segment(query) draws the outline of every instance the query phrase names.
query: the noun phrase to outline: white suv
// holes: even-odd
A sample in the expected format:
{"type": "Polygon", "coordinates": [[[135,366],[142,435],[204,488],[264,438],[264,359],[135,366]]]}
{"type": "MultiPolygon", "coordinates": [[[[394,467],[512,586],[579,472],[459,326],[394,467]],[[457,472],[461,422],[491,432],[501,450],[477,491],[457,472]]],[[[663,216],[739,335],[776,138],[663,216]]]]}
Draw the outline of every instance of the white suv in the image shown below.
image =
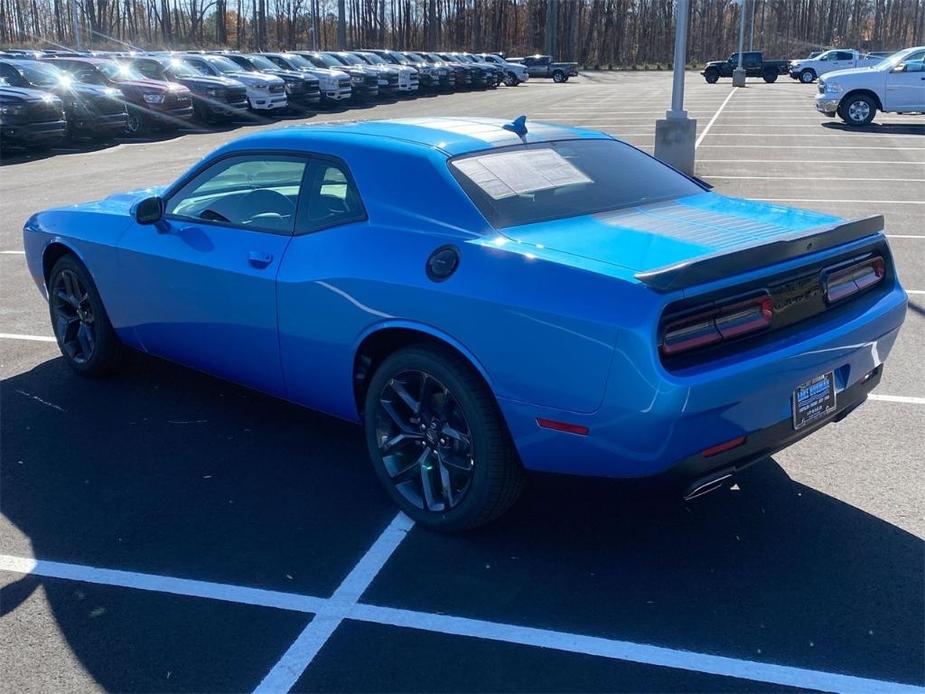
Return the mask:
{"type": "Polygon", "coordinates": [[[899,51],[874,67],[832,72],[820,80],[815,102],[817,110],[830,117],[837,114],[848,124],[854,126],[868,125],[873,119],[877,110],[894,113],[925,113],[925,45],[899,51]]]}

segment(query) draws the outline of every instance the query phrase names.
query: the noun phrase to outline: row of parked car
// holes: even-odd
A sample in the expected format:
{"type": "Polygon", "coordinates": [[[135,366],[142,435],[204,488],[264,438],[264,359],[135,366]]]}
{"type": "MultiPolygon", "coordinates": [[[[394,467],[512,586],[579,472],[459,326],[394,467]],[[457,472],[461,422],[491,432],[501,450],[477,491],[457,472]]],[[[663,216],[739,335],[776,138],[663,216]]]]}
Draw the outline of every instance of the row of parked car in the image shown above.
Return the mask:
{"type": "Polygon", "coordinates": [[[448,92],[452,91],[516,86],[528,79],[534,70],[520,62],[510,62],[498,54],[443,53],[367,49],[350,51],[305,51],[244,53],[228,51],[168,52],[86,52],[21,50],[0,52],[0,140],[3,144],[47,148],[67,138],[111,138],[125,133],[135,135],[151,130],[184,128],[194,119],[207,124],[245,119],[249,113],[270,116],[293,112],[298,113],[334,105],[413,95],[421,90],[448,92]]]}

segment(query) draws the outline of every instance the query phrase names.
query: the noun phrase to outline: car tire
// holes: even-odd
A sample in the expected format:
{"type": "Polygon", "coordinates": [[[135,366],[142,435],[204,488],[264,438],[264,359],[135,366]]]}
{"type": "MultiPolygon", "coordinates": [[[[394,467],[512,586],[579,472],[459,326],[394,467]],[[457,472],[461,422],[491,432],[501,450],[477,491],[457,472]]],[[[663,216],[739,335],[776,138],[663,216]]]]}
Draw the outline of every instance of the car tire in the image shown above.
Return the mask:
{"type": "Polygon", "coordinates": [[[555,83],[563,83],[567,81],[567,77],[562,70],[555,70],[552,74],[552,78],[555,83]]]}
{"type": "Polygon", "coordinates": [[[60,350],[69,366],[80,375],[94,377],[110,375],[124,363],[127,351],[116,335],[91,275],[84,266],[74,255],[63,255],[54,265],[48,279],[49,311],[53,329],[60,350]]]}
{"type": "Polygon", "coordinates": [[[813,82],[816,78],[816,73],[811,69],[805,69],[800,72],[799,77],[801,83],[808,84],[813,82]]]}
{"type": "Polygon", "coordinates": [[[519,82],[516,77],[512,72],[508,72],[504,74],[504,84],[509,87],[518,86],[519,82]]]}
{"type": "Polygon", "coordinates": [[[480,526],[496,518],[513,505],[523,488],[524,474],[496,401],[481,377],[464,358],[448,349],[422,344],[401,349],[384,360],[371,379],[364,407],[367,444],[374,468],[387,493],[402,510],[419,524],[439,531],[452,532],[480,526]]]}
{"type": "Polygon", "coordinates": [[[854,127],[861,127],[869,125],[873,120],[875,116],[877,108],[876,104],[872,98],[864,94],[850,95],[841,101],[838,108],[838,114],[845,123],[854,127]]]}
{"type": "Polygon", "coordinates": [[[716,83],[719,78],[719,73],[716,69],[710,68],[704,72],[704,77],[707,83],[712,84],[716,83]]]}
{"type": "Polygon", "coordinates": [[[129,108],[128,111],[128,120],[127,118],[125,133],[130,136],[136,136],[142,134],[144,130],[144,120],[139,109],[135,108],[129,108]]]}
{"type": "Polygon", "coordinates": [[[763,78],[766,83],[775,83],[778,77],[778,72],[768,70],[763,73],[763,78]]]}

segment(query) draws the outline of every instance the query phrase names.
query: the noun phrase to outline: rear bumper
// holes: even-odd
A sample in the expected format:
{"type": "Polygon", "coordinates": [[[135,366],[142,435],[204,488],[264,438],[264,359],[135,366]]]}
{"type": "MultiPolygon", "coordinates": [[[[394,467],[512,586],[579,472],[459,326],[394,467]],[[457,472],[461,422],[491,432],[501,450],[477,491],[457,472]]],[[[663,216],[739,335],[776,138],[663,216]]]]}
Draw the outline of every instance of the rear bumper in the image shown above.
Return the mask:
{"type": "Polygon", "coordinates": [[[809,328],[760,353],[712,368],[698,368],[685,375],[672,374],[646,363],[645,346],[627,343],[615,355],[603,402],[593,414],[569,412],[499,398],[499,402],[524,466],[534,470],[603,477],[649,477],[665,474],[677,467],[682,477],[726,466],[735,466],[740,458],[747,463],[782,448],[823,425],[815,422],[808,430],[794,431],[791,421],[793,389],[820,374],[834,372],[838,410],[825,421],[847,414],[879,382],[879,371],[895,341],[906,310],[906,295],[897,284],[889,291],[860,303],[857,311],[819,329],[809,328]],[[583,436],[538,427],[537,418],[586,426],[590,432],[583,436]],[[748,437],[748,444],[703,461],[702,451],[743,436],[748,437]]]}

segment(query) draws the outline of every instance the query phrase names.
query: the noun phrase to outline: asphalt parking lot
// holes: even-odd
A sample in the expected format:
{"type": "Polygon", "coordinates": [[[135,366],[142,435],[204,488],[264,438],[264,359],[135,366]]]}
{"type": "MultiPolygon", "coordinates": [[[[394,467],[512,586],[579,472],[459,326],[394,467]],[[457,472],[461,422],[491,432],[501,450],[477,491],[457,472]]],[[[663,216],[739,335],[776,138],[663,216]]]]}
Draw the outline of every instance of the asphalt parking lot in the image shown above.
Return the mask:
{"type": "MultiPolygon", "coordinates": [[[[733,91],[729,81],[709,86],[693,72],[687,79],[686,107],[698,121],[697,173],[724,193],[857,217],[883,212],[901,280],[911,293],[908,318],[873,398],[848,417],[745,472],[733,488],[687,503],[646,494],[645,485],[536,476],[513,511],[489,527],[452,538],[415,528],[389,503],[370,470],[361,429],[173,365],[140,356],[121,378],[89,382],[74,375],[59,359],[44,305],[25,268],[19,231],[31,211],[168,181],[227,138],[280,123],[31,155],[5,154],[0,169],[0,346],[2,465],[0,483],[0,690],[13,692],[103,689],[122,691],[608,691],[917,690],[925,686],[925,513],[925,368],[925,118],[879,114],[873,126],[852,131],[814,112],[815,86],[784,80],[733,91]]],[[[300,119],[309,122],[422,115],[479,115],[556,121],[603,129],[651,152],[655,119],[663,117],[670,95],[669,73],[589,73],[560,86],[542,80],[491,92],[427,97],[300,119]]]]}

